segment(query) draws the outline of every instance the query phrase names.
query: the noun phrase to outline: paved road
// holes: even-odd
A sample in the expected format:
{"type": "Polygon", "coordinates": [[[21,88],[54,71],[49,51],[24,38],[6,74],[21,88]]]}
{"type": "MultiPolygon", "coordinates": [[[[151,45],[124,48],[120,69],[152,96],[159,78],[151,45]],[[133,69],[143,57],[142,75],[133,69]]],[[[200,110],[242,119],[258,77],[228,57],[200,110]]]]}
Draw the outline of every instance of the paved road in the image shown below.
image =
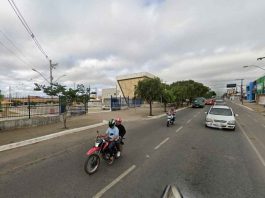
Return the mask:
{"type": "MultiPolygon", "coordinates": [[[[129,122],[125,123],[128,131],[123,157],[117,161],[110,167],[103,162],[98,172],[91,176],[86,175],[83,169],[86,150],[93,145],[95,131],[89,130],[76,134],[70,135],[33,145],[0,153],[0,197],[90,197],[97,195],[104,197],[160,197],[164,187],[168,184],[176,184],[180,189],[185,197],[256,197],[265,198],[265,165],[261,162],[265,158],[264,137],[263,118],[258,114],[235,104],[230,104],[239,115],[237,119],[239,124],[235,132],[211,129],[204,127],[205,112],[207,108],[201,109],[187,109],[177,113],[177,123],[168,129],[165,125],[165,118],[129,122]]],[[[99,131],[105,131],[105,127],[100,127],[99,131]]]]}

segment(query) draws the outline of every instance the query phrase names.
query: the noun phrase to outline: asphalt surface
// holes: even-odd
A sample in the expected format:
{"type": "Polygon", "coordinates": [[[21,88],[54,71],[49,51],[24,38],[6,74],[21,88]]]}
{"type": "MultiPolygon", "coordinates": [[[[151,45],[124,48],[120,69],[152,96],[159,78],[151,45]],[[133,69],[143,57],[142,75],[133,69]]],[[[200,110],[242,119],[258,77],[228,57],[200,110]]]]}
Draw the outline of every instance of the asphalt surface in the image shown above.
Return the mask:
{"type": "MultiPolygon", "coordinates": [[[[265,164],[261,161],[265,159],[265,132],[264,119],[261,115],[235,104],[229,103],[237,114],[237,127],[234,132],[225,130],[211,129],[204,126],[205,112],[209,107],[202,109],[194,109],[190,108],[177,112],[175,125],[168,128],[166,126],[166,117],[156,119],[132,121],[123,123],[127,129],[124,150],[121,158],[117,160],[110,166],[102,161],[98,172],[91,176],[87,175],[83,169],[86,151],[93,145],[96,134],[94,129],[83,131],[76,134],[68,135],[33,145],[7,151],[0,152],[0,197],[92,197],[96,195],[104,197],[160,197],[163,190],[167,184],[174,184],[179,187],[184,197],[256,197],[265,198],[265,164]]],[[[99,131],[104,132],[106,127],[98,127],[99,131]]]]}

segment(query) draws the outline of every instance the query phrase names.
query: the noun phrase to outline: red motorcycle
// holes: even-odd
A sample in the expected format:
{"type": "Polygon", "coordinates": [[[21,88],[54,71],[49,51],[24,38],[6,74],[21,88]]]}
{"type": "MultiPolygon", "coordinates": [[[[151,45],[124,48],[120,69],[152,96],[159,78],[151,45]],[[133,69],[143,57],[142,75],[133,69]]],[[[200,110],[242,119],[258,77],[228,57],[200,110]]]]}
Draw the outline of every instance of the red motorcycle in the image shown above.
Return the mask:
{"type": "MultiPolygon", "coordinates": [[[[111,158],[109,147],[110,142],[106,136],[107,135],[99,135],[98,130],[97,133],[98,134],[95,143],[95,145],[87,151],[86,155],[88,156],[85,162],[84,169],[86,173],[90,175],[94,173],[98,170],[100,163],[101,158],[104,159],[110,166],[114,161],[114,159],[115,157],[116,159],[120,157],[121,156],[117,155],[117,149],[115,146],[115,154],[114,158],[112,157],[111,158]]],[[[122,146],[120,143],[120,151],[122,146]]]]}

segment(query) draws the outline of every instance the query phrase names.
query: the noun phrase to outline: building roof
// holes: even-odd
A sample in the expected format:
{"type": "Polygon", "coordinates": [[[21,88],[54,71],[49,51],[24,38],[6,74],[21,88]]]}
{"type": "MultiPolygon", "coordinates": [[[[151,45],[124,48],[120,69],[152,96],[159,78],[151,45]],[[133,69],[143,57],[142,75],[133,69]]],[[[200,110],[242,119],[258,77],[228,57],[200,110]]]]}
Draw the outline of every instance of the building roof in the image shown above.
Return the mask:
{"type": "Polygon", "coordinates": [[[146,72],[139,72],[141,73],[137,73],[126,75],[121,75],[116,77],[117,80],[124,80],[137,78],[146,77],[151,78],[155,78],[156,76],[150,73],[146,72]]]}

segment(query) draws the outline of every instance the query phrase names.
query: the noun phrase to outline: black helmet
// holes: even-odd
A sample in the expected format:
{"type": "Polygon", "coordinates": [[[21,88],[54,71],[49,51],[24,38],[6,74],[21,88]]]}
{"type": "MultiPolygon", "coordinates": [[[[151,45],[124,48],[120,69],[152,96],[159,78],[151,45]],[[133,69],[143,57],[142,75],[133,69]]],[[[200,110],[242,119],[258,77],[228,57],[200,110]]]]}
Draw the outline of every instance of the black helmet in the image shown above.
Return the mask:
{"type": "Polygon", "coordinates": [[[115,121],[116,120],[112,119],[110,120],[109,121],[109,127],[112,128],[115,126],[115,121]]]}

